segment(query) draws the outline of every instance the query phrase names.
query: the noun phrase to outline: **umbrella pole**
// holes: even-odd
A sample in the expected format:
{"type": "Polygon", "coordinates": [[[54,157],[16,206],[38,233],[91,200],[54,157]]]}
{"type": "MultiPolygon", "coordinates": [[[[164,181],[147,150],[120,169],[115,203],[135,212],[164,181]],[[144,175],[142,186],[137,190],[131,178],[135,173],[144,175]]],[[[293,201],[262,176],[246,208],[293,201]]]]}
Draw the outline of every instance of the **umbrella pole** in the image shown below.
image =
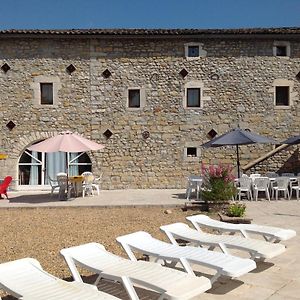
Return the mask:
{"type": "Polygon", "coordinates": [[[68,200],[69,186],[69,173],[68,175],[69,170],[68,165],[69,167],[69,153],[67,152],[66,167],[67,181],[66,185],[67,183],[67,189],[66,200],[68,200]]]}
{"type": "Polygon", "coordinates": [[[237,159],[237,164],[238,174],[238,178],[240,178],[240,168],[239,153],[239,147],[240,146],[236,145],[236,149],[237,159]]]}

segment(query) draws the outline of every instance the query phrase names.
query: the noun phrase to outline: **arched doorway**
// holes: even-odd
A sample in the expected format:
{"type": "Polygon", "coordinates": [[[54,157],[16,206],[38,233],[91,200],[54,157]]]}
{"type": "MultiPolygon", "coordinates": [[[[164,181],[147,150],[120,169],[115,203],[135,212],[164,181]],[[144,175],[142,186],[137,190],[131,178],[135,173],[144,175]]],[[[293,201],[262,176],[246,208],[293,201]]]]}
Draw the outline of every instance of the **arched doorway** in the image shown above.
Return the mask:
{"type": "Polygon", "coordinates": [[[18,170],[19,186],[44,186],[49,184],[49,178],[54,179],[56,178],[56,174],[60,172],[66,172],[67,164],[69,171],[69,175],[78,175],[86,171],[91,171],[92,164],[90,158],[86,152],[76,153],[66,153],[62,152],[48,153],[44,153],[27,150],[25,150],[22,154],[19,160],[18,166],[18,170]]]}

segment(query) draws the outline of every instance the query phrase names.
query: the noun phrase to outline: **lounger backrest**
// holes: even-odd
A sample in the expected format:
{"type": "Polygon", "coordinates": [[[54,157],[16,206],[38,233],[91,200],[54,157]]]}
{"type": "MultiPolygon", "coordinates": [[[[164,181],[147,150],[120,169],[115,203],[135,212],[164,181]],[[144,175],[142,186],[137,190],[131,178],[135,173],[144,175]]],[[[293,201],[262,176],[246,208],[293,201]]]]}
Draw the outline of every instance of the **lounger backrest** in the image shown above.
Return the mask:
{"type": "Polygon", "coordinates": [[[45,288],[49,284],[49,280],[53,279],[55,282],[55,278],[51,275],[43,271],[38,261],[34,259],[30,258],[26,258],[1,264],[0,265],[0,286],[13,295],[18,297],[23,296],[27,296],[31,295],[33,289],[41,287],[45,288]]]}
{"type": "Polygon", "coordinates": [[[117,236],[117,241],[122,244],[123,247],[127,245],[131,245],[129,246],[134,250],[139,250],[146,254],[166,254],[172,247],[173,249],[173,245],[160,240],[153,238],[149,233],[142,231],[138,231],[140,232],[134,232],[134,233],[118,237],[117,236]]]}
{"type": "Polygon", "coordinates": [[[106,299],[115,300],[120,299],[113,296],[95,290],[88,285],[76,282],[71,283],[60,279],[50,274],[43,270],[38,261],[31,258],[26,258],[1,264],[0,265],[0,287],[17,298],[27,300],[44,300],[48,299],[67,300],[83,299],[90,300],[95,300],[106,299]]]}
{"type": "Polygon", "coordinates": [[[239,228],[241,224],[233,224],[227,223],[212,219],[209,217],[205,215],[196,215],[194,216],[190,216],[185,218],[190,221],[194,224],[197,223],[200,227],[202,226],[215,229],[216,228],[223,229],[225,229],[223,228],[232,230],[239,231],[238,226],[239,228]]]}
{"type": "Polygon", "coordinates": [[[106,250],[104,246],[98,243],[90,243],[86,244],[72,247],[66,249],[62,249],[60,252],[64,257],[68,257],[68,252],[73,259],[80,264],[88,266],[97,264],[98,269],[102,269],[109,265],[116,264],[122,260],[126,260],[125,259],[111,253],[106,250]]]}

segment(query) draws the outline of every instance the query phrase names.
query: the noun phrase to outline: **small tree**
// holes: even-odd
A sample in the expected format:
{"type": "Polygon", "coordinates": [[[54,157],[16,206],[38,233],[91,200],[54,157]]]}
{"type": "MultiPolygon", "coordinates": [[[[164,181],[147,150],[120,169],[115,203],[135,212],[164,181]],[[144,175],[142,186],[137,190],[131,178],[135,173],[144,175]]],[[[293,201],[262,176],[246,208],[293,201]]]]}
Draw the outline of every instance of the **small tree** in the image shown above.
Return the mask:
{"type": "Polygon", "coordinates": [[[234,184],[234,177],[232,173],[233,169],[232,165],[224,165],[219,163],[217,166],[206,166],[202,163],[202,173],[204,181],[203,184],[203,189],[202,194],[205,201],[227,201],[232,199],[236,194],[236,188],[234,184]]]}

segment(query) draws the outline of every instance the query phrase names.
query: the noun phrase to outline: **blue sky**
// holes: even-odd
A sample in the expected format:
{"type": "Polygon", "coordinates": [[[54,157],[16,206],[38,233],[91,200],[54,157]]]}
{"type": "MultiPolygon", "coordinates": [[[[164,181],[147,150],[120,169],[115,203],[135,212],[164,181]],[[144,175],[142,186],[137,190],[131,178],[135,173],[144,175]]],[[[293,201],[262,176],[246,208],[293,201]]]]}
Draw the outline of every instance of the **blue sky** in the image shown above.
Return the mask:
{"type": "Polygon", "coordinates": [[[76,28],[80,29],[91,28],[231,28],[254,27],[300,27],[300,0],[172,0],[75,0],[0,0],[0,29],[67,29],[76,28]]]}

